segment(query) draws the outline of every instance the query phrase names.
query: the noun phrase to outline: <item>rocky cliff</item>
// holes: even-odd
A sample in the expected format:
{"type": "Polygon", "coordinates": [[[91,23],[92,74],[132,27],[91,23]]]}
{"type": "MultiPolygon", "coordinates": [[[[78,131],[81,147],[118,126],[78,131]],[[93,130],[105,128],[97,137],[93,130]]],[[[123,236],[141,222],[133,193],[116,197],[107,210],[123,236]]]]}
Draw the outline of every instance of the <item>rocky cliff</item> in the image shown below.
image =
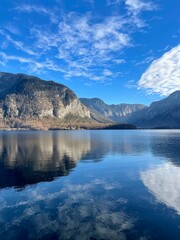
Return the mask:
{"type": "Polygon", "coordinates": [[[45,123],[45,119],[58,120],[70,119],[77,120],[81,120],[85,119],[87,120],[91,120],[91,115],[89,109],[82,104],[72,90],[65,86],[61,84],[56,83],[52,81],[45,81],[40,79],[36,77],[20,74],[0,73],[0,113],[1,125],[3,122],[10,125],[17,124],[21,124],[30,120],[41,121],[42,119],[45,123]]]}
{"type": "Polygon", "coordinates": [[[114,105],[116,104],[109,105],[103,102],[101,99],[97,98],[88,99],[86,98],[80,98],[80,101],[85,105],[104,116],[116,122],[128,122],[128,120],[132,115],[135,111],[136,113],[146,108],[146,106],[141,104],[120,104],[114,105]]]}

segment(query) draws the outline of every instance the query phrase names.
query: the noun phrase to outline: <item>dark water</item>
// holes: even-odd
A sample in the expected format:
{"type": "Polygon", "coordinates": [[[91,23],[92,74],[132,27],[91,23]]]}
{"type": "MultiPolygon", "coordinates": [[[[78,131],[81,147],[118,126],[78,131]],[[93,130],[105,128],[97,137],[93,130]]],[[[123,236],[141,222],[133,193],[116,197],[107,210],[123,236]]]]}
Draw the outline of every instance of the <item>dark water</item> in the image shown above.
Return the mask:
{"type": "Polygon", "coordinates": [[[122,131],[110,130],[100,131],[69,131],[35,132],[0,132],[0,239],[19,239],[43,239],[96,240],[148,240],[152,239],[163,240],[180,240],[180,131],[174,130],[140,131],[136,130],[122,131]]]}

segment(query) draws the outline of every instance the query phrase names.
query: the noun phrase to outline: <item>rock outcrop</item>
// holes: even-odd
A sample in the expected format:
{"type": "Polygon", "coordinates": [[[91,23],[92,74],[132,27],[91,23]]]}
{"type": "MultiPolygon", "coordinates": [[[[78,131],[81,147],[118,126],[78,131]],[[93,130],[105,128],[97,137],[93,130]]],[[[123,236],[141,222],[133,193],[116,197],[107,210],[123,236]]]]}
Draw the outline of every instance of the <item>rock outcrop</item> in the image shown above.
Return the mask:
{"type": "Polygon", "coordinates": [[[61,84],[56,83],[52,81],[45,81],[40,79],[36,77],[20,74],[0,73],[0,116],[1,122],[5,122],[10,125],[17,123],[23,124],[24,121],[32,120],[43,121],[47,119],[63,120],[67,118],[70,122],[71,119],[78,121],[85,119],[91,121],[91,115],[89,109],[81,103],[77,97],[74,92],[67,87],[61,84]]]}

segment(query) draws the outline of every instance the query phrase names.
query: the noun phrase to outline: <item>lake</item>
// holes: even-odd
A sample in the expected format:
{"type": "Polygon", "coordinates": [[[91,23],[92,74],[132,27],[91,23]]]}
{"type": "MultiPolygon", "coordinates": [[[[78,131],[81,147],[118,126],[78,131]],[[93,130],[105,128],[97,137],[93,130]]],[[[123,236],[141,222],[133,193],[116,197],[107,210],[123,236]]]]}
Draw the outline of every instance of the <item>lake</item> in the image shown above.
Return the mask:
{"type": "Polygon", "coordinates": [[[0,132],[0,240],[7,240],[32,239],[45,240],[53,239],[68,240],[155,240],[175,240],[180,239],[180,130],[95,130],[89,131],[83,130],[81,131],[51,131],[0,132]]]}

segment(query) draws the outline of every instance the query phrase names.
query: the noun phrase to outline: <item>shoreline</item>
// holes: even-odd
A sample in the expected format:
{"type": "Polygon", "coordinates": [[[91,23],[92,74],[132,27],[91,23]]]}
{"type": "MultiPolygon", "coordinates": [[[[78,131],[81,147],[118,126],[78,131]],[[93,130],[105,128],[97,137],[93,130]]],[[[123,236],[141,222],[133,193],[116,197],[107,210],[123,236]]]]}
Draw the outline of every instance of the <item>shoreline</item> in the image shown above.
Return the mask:
{"type": "Polygon", "coordinates": [[[46,131],[44,132],[53,131],[72,131],[91,130],[89,131],[94,130],[180,130],[180,128],[106,128],[100,127],[102,128],[87,128],[83,127],[81,128],[57,128],[41,129],[33,128],[29,129],[21,128],[0,128],[0,132],[21,132],[40,131],[46,131]]]}

